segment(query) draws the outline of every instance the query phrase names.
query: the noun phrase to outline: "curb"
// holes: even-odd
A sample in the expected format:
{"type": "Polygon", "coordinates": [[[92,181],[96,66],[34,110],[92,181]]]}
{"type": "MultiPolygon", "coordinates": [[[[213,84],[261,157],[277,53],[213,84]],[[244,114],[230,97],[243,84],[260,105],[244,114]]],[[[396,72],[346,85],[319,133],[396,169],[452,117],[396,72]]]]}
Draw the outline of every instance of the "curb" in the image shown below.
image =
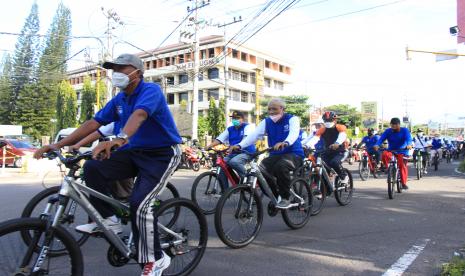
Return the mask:
{"type": "Polygon", "coordinates": [[[454,171],[458,174],[465,175],[465,173],[459,171],[457,167],[454,171]]]}

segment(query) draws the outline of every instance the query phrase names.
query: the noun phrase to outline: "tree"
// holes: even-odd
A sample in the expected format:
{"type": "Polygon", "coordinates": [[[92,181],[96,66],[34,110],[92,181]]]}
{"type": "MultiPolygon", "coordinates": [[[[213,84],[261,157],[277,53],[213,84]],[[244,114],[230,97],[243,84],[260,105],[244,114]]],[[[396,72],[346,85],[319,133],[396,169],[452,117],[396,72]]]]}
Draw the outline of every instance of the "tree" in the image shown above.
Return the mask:
{"type": "Polygon", "coordinates": [[[332,111],[336,113],[338,117],[338,123],[346,125],[349,128],[353,129],[361,125],[361,116],[360,112],[357,111],[356,107],[353,107],[347,104],[337,104],[339,105],[335,105],[329,106],[324,108],[325,111],[332,111]]]}
{"type": "Polygon", "coordinates": [[[18,105],[17,103],[20,97],[20,94],[24,87],[33,82],[35,75],[35,69],[37,65],[37,54],[39,43],[39,38],[37,34],[39,30],[39,25],[38,8],[37,3],[33,3],[30,13],[27,18],[16,43],[14,54],[12,58],[11,73],[9,73],[10,80],[9,88],[4,96],[4,102],[1,103],[5,109],[2,109],[2,121],[8,124],[13,122],[18,115],[20,111],[17,109],[18,105]]]}
{"type": "Polygon", "coordinates": [[[219,107],[217,111],[217,124],[216,128],[218,131],[218,135],[223,132],[226,126],[226,113],[225,115],[226,105],[224,97],[219,100],[219,107]]]}
{"type": "Polygon", "coordinates": [[[5,54],[1,64],[2,72],[0,78],[0,124],[8,124],[9,122],[8,118],[9,104],[9,100],[11,88],[11,84],[10,73],[12,65],[11,59],[9,54],[5,54]]]}
{"type": "MultiPolygon", "coordinates": [[[[286,102],[286,108],[285,112],[291,114],[300,118],[300,123],[301,127],[306,127],[309,123],[309,111],[311,106],[312,105],[308,104],[309,98],[308,96],[293,95],[289,96],[284,96],[280,98],[286,102]]],[[[270,99],[265,99],[259,102],[262,110],[261,119],[265,119],[268,115],[267,108],[268,103],[270,99]]]]}
{"type": "Polygon", "coordinates": [[[203,116],[199,114],[198,121],[198,136],[200,141],[201,141],[205,140],[203,139],[208,132],[208,122],[207,117],[203,116]]]}
{"type": "Polygon", "coordinates": [[[80,117],[79,122],[82,123],[92,118],[94,114],[94,105],[96,101],[95,89],[92,85],[91,81],[89,77],[85,77],[83,85],[83,88],[81,92],[81,100],[80,117]]]}
{"type": "Polygon", "coordinates": [[[61,81],[59,88],[57,98],[56,110],[57,124],[56,130],[58,130],[70,127],[75,127],[77,123],[76,115],[77,113],[77,100],[76,93],[70,84],[66,81],[61,81]]]}

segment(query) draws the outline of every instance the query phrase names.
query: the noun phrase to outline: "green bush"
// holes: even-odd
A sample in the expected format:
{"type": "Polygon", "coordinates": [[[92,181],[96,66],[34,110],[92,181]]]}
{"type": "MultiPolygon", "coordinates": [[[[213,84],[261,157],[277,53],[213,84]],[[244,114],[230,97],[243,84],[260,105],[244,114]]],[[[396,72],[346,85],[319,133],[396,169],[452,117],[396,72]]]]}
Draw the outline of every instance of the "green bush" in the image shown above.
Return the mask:
{"type": "Polygon", "coordinates": [[[460,170],[458,171],[464,172],[465,174],[465,160],[461,162],[458,169],[460,170]]]}
{"type": "Polygon", "coordinates": [[[441,276],[461,276],[465,274],[465,259],[458,257],[453,257],[453,258],[450,263],[443,264],[441,274],[441,276]]]}

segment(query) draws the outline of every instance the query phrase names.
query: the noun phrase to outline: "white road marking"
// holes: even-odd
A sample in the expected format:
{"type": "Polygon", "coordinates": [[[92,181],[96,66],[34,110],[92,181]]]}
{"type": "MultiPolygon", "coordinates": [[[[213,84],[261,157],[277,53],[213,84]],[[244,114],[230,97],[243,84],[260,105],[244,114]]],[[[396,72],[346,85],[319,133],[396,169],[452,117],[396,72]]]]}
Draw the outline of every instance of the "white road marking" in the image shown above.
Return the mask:
{"type": "Polygon", "coordinates": [[[426,246],[430,240],[431,239],[423,239],[420,244],[416,245],[414,245],[387,270],[382,276],[399,276],[403,274],[414,261],[423,250],[426,246]]]}

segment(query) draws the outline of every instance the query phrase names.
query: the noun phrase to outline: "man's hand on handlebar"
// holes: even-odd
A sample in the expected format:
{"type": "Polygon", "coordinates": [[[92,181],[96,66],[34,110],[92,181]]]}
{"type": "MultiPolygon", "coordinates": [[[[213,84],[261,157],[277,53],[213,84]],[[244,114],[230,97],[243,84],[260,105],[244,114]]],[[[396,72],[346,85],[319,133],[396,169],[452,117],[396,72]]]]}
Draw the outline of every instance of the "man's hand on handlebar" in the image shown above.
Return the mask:
{"type": "Polygon", "coordinates": [[[273,146],[273,150],[275,151],[279,151],[283,149],[287,146],[288,146],[288,143],[286,142],[280,142],[278,143],[273,146]]]}
{"type": "Polygon", "coordinates": [[[405,148],[409,150],[413,148],[412,145],[409,145],[405,148]]]}
{"type": "Polygon", "coordinates": [[[337,150],[340,146],[341,145],[335,143],[329,146],[329,148],[333,150],[337,150]]]}
{"type": "Polygon", "coordinates": [[[36,151],[35,152],[33,156],[36,159],[41,159],[43,157],[44,153],[47,153],[51,151],[58,150],[61,148],[56,144],[51,144],[42,147],[36,151]]]}
{"type": "Polygon", "coordinates": [[[92,154],[92,158],[96,160],[102,160],[110,158],[111,154],[111,151],[116,148],[118,148],[124,145],[124,140],[120,139],[114,139],[116,140],[102,142],[100,143],[93,149],[92,154]]]}
{"type": "Polygon", "coordinates": [[[379,146],[375,145],[374,147],[373,145],[373,149],[376,151],[380,150],[379,149],[379,146]]]}
{"type": "Polygon", "coordinates": [[[228,150],[227,151],[228,154],[231,154],[232,152],[241,150],[241,147],[238,145],[233,145],[235,146],[230,146],[228,150]]]}

